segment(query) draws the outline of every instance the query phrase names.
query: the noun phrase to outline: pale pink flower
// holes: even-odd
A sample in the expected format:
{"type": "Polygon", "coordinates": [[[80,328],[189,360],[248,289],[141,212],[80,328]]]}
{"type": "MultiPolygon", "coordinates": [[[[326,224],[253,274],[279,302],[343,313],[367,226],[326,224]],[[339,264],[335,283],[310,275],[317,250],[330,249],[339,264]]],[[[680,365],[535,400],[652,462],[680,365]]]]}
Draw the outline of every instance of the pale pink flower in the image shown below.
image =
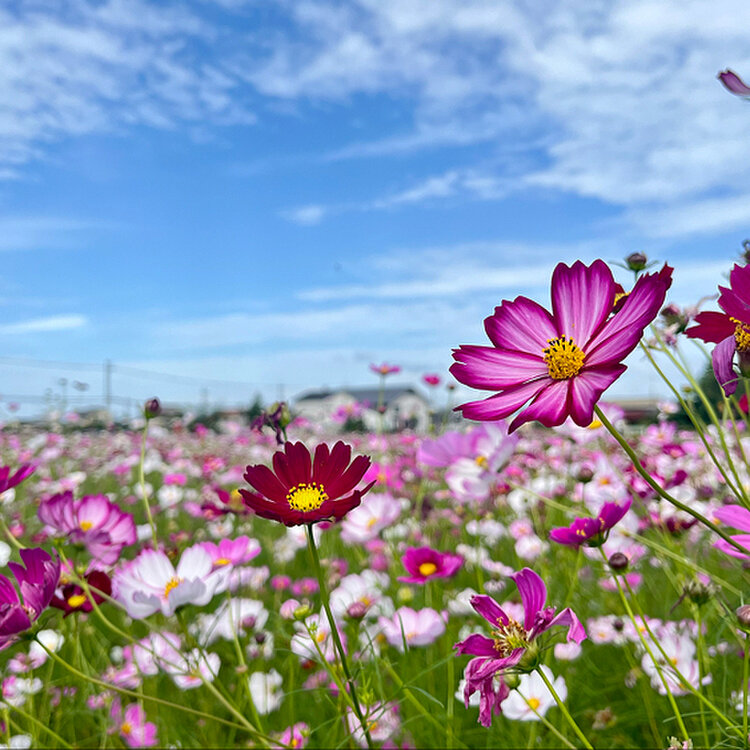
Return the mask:
{"type": "Polygon", "coordinates": [[[400,607],[390,618],[380,617],[378,622],[388,643],[403,652],[405,647],[423,646],[430,645],[445,632],[445,618],[432,608],[424,608],[418,611],[407,607],[400,607]]]}

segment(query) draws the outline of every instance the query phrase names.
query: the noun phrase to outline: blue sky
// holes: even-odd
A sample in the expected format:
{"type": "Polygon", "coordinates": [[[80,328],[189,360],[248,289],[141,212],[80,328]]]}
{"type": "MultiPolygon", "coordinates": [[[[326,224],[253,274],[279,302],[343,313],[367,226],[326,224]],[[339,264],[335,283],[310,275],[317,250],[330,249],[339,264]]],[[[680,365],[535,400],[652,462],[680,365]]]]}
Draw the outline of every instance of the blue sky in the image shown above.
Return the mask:
{"type": "MultiPolygon", "coordinates": [[[[416,382],[423,372],[447,372],[452,346],[485,342],[481,322],[503,298],[526,294],[547,303],[549,274],[556,261],[617,259],[636,249],[676,267],[672,299],[685,305],[713,292],[750,234],[748,159],[750,106],[724,91],[714,76],[728,66],[750,79],[750,7],[745,1],[541,2],[466,0],[195,0],[169,3],[138,0],[6,0],[0,4],[0,292],[2,296],[0,394],[41,394],[61,377],[89,381],[91,398],[103,391],[98,369],[13,366],[12,358],[121,365],[204,379],[211,402],[246,403],[254,394],[291,396],[308,387],[373,383],[369,362],[392,361],[404,367],[398,382],[416,382]]],[[[115,378],[115,393],[141,400],[157,392],[166,399],[199,400],[200,383],[147,380],[122,370],[115,378]]],[[[636,355],[629,371],[608,393],[623,396],[665,392],[636,355]]]]}

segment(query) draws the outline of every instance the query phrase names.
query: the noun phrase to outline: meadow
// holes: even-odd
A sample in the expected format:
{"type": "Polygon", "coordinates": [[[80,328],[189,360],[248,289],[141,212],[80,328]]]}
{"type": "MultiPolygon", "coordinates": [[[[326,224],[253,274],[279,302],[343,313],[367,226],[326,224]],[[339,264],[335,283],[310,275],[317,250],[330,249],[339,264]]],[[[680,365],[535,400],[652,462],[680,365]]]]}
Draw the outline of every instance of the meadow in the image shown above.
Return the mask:
{"type": "MultiPolygon", "coordinates": [[[[679,427],[666,408],[652,424],[633,427],[615,405],[591,402],[594,418],[567,402],[570,418],[535,413],[525,424],[488,418],[422,434],[403,432],[346,433],[271,410],[261,428],[226,421],[214,429],[159,417],[159,402],[147,402],[142,421],[130,429],[99,430],[6,428],[0,433],[1,562],[13,573],[0,579],[1,737],[6,746],[125,747],[743,747],[747,746],[750,608],[745,605],[743,556],[750,532],[748,435],[737,395],[724,396],[719,414],[693,380],[693,392],[710,407],[705,420],[692,410],[692,427],[679,427]]],[[[597,349],[580,354],[565,336],[549,344],[564,349],[562,360],[545,353],[553,388],[582,378],[597,349]]],[[[651,348],[670,355],[663,327],[651,348]]],[[[601,312],[608,325],[629,312],[601,312]]]]}

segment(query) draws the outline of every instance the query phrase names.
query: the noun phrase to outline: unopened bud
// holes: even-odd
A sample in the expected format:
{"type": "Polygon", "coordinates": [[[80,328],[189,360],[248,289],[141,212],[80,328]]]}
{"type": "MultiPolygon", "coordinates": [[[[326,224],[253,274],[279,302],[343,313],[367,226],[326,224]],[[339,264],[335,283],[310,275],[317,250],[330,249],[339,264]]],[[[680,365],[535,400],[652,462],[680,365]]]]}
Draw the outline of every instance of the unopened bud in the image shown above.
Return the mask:
{"type": "Polygon", "coordinates": [[[301,605],[294,610],[293,614],[294,620],[301,621],[307,618],[312,612],[312,607],[306,603],[301,605]]]}
{"type": "Polygon", "coordinates": [[[362,620],[367,613],[368,609],[367,605],[361,601],[354,601],[346,610],[347,617],[357,621],[362,620]]]}
{"type": "Polygon", "coordinates": [[[404,604],[412,601],[414,597],[414,592],[410,587],[406,586],[402,586],[397,593],[397,597],[399,602],[404,604]]]}
{"type": "Polygon", "coordinates": [[[516,688],[520,685],[520,676],[516,673],[508,672],[503,675],[503,680],[508,688],[512,690],[516,688]]]}
{"type": "Polygon", "coordinates": [[[584,483],[588,483],[593,479],[594,473],[589,467],[582,467],[579,471],[576,478],[578,482],[584,483]]]}
{"type": "Polygon", "coordinates": [[[647,256],[642,253],[636,252],[629,255],[625,259],[626,265],[631,271],[638,272],[643,270],[646,266],[648,262],[647,256]]]}
{"type": "Polygon", "coordinates": [[[620,552],[616,552],[609,557],[608,563],[611,569],[617,572],[622,572],[628,567],[629,561],[626,555],[620,552]]]}
{"type": "Polygon", "coordinates": [[[736,615],[741,627],[745,629],[750,629],[750,604],[746,604],[739,607],[736,611],[736,615]]]}
{"type": "Polygon", "coordinates": [[[161,414],[162,408],[160,402],[158,398],[153,398],[145,402],[144,409],[144,415],[147,420],[149,420],[158,416],[161,414]]]}
{"type": "Polygon", "coordinates": [[[691,601],[700,606],[706,603],[712,598],[716,591],[716,587],[712,583],[705,584],[697,580],[691,580],[684,586],[684,593],[691,601]]]}

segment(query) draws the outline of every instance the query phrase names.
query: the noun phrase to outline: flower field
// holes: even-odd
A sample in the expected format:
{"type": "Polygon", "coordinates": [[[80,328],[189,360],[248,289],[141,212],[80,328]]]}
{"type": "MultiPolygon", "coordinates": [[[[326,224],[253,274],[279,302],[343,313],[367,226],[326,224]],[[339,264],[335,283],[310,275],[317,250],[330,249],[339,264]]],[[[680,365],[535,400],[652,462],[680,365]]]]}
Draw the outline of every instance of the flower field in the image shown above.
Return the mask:
{"type": "MultiPolygon", "coordinates": [[[[528,301],[503,304],[487,327],[494,348],[463,347],[456,352],[455,377],[499,394],[461,408],[484,421],[429,433],[341,433],[274,411],[253,428],[228,421],[215,430],[162,419],[157,400],[147,403],[143,421],[129,430],[98,431],[9,429],[0,432],[1,562],[11,569],[0,579],[1,741],[10,746],[103,747],[743,747],[747,746],[750,608],[745,605],[744,568],[750,533],[750,441],[738,402],[731,356],[745,344],[733,327],[720,341],[724,412],[710,424],[694,414],[692,429],[681,428],[664,413],[652,425],[627,426],[618,407],[597,400],[663,304],[671,269],[642,276],[623,305],[604,264],[555,272],[552,314],[532,311],[551,331],[533,334],[532,345],[548,343],[532,363],[521,334],[505,349],[528,301]],[[575,299],[593,287],[604,296],[588,322],[575,299]],[[503,419],[532,400],[510,426],[503,419]]],[[[664,328],[651,348],[669,357],[664,328]]],[[[743,314],[740,292],[729,315],[743,314]]]]}

